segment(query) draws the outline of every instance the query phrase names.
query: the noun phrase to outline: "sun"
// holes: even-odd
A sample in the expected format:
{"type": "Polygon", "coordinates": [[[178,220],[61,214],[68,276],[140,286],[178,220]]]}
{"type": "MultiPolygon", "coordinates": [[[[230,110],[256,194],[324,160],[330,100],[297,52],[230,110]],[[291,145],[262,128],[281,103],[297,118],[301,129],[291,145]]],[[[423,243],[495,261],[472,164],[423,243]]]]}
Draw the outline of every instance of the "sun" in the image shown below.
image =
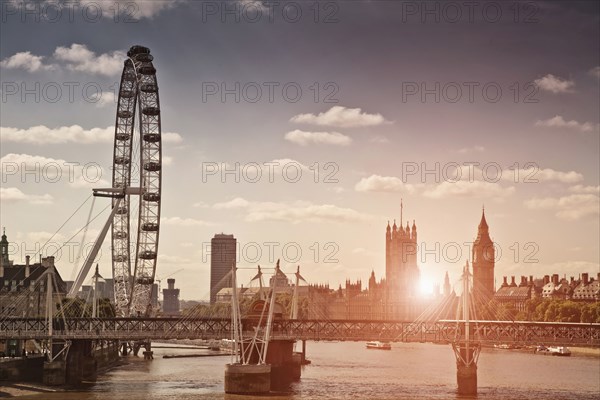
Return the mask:
{"type": "Polygon", "coordinates": [[[434,289],[434,283],[431,279],[422,276],[420,279],[419,284],[419,294],[423,297],[429,297],[433,295],[434,289]]]}

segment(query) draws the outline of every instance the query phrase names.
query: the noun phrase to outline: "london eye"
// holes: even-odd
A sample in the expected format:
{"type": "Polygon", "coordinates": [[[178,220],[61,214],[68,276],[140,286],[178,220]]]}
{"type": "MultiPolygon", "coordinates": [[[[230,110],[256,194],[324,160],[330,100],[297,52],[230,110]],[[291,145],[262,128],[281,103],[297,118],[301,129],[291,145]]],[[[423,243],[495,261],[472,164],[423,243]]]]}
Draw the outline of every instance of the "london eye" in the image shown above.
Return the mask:
{"type": "Polygon", "coordinates": [[[124,63],[119,90],[116,117],[114,143],[112,185],[114,189],[112,221],[112,268],[114,283],[115,306],[118,314],[122,316],[150,314],[152,289],[155,276],[159,238],[161,198],[161,124],[158,87],[153,59],[148,48],[141,46],[133,46],[127,53],[128,58],[124,63]],[[138,206],[136,211],[132,195],[138,195],[138,206]],[[139,127],[135,128],[136,113],[139,120],[139,127]],[[136,179],[132,180],[132,175],[137,173],[136,179]],[[132,188],[132,183],[140,185],[132,188]],[[139,157],[135,154],[139,149],[139,157]]]}

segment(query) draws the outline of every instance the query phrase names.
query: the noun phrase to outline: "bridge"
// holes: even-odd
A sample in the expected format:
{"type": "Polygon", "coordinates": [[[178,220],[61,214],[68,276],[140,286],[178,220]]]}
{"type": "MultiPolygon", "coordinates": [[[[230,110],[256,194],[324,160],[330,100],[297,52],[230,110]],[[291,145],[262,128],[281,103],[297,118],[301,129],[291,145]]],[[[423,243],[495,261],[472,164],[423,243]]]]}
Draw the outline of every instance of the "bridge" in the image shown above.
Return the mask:
{"type": "MultiPolygon", "coordinates": [[[[73,340],[118,340],[122,341],[182,339],[222,339],[231,337],[232,323],[230,318],[201,318],[185,319],[163,318],[91,318],[53,319],[51,328],[46,318],[22,318],[8,317],[0,320],[0,339],[73,340]]],[[[352,341],[381,341],[450,343],[463,335],[462,321],[450,320],[413,322],[372,320],[300,320],[282,319],[273,322],[272,340],[352,341]]],[[[600,324],[530,322],[516,321],[483,321],[471,320],[471,331],[482,345],[505,343],[527,345],[600,346],[600,324]]],[[[254,337],[256,321],[252,319],[242,319],[243,337],[254,337]]]]}

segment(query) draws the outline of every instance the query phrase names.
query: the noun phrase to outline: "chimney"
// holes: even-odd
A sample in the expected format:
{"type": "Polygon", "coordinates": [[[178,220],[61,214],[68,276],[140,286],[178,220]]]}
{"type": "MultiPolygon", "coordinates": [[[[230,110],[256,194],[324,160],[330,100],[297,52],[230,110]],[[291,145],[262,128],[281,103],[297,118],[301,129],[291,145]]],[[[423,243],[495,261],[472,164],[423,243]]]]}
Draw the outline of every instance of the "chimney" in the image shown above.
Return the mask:
{"type": "Polygon", "coordinates": [[[545,285],[549,283],[550,282],[550,278],[549,275],[544,275],[543,280],[543,284],[545,285]]]}
{"type": "Polygon", "coordinates": [[[587,273],[582,273],[582,277],[583,283],[584,285],[588,285],[589,281],[589,274],[587,273]]]}
{"type": "Polygon", "coordinates": [[[511,276],[511,282],[510,286],[514,287],[517,286],[515,280],[515,276],[511,276]]]}
{"type": "Polygon", "coordinates": [[[519,287],[523,287],[527,286],[527,277],[525,276],[521,276],[521,280],[519,286],[519,287]]]}
{"type": "Polygon", "coordinates": [[[571,276],[570,279],[570,284],[574,284],[575,280],[573,276],[571,276]]]}
{"type": "Polygon", "coordinates": [[[597,280],[600,281],[600,271],[597,275],[597,280]]]}
{"type": "Polygon", "coordinates": [[[504,276],[503,278],[503,282],[502,287],[507,287],[508,285],[507,280],[507,276],[504,276]]]}
{"type": "Polygon", "coordinates": [[[534,284],[533,275],[530,275],[529,278],[529,285],[533,286],[534,284]]]}
{"type": "Polygon", "coordinates": [[[25,278],[28,278],[30,275],[30,256],[28,255],[26,256],[25,271],[25,278]]]}
{"type": "Polygon", "coordinates": [[[174,290],[175,279],[171,279],[173,278],[167,280],[168,284],[168,289],[172,290],[173,288],[174,290]]]}
{"type": "Polygon", "coordinates": [[[558,285],[559,283],[559,275],[557,274],[553,274],[552,277],[552,282],[554,285],[558,285]]]}

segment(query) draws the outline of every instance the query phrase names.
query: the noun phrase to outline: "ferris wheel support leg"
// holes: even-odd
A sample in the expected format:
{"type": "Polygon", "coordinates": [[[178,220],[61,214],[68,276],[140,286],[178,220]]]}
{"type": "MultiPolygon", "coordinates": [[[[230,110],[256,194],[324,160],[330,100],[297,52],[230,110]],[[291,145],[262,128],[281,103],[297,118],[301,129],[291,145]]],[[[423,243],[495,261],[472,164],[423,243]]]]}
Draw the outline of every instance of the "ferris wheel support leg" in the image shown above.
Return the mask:
{"type": "Polygon", "coordinates": [[[112,210],[104,226],[96,240],[93,247],[86,260],[67,296],[70,298],[74,298],[78,292],[87,276],[92,265],[103,243],[107,233],[112,223],[113,218],[119,207],[122,198],[117,198],[112,210]]]}

